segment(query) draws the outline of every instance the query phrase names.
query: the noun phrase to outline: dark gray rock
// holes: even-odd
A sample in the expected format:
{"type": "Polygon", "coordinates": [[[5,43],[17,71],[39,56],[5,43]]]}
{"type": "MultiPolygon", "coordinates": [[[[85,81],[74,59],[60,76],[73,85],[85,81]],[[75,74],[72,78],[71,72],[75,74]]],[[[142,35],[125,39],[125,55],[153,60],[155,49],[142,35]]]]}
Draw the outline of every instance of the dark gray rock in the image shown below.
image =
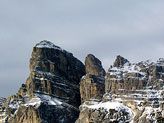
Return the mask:
{"type": "Polygon", "coordinates": [[[120,67],[129,62],[128,60],[123,57],[119,55],[116,57],[115,63],[114,61],[113,67],[120,67]]]}

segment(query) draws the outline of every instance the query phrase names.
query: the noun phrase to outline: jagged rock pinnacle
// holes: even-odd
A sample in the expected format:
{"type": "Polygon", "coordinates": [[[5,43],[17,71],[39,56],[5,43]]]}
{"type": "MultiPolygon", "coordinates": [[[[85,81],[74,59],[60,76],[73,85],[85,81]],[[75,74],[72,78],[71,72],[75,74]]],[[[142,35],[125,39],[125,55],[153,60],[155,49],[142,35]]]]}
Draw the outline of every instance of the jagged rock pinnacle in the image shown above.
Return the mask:
{"type": "Polygon", "coordinates": [[[116,57],[115,63],[114,61],[113,67],[118,67],[122,66],[128,62],[130,62],[128,60],[123,57],[119,55],[116,57]]]}
{"type": "Polygon", "coordinates": [[[85,65],[86,73],[89,74],[95,75],[98,76],[105,76],[105,70],[103,69],[101,61],[93,55],[92,54],[88,54],[85,60],[85,65]]]}
{"type": "Polygon", "coordinates": [[[86,75],[81,79],[80,86],[81,101],[83,104],[83,102],[88,100],[91,99],[101,99],[105,91],[104,92],[105,88],[105,71],[102,66],[101,63],[101,61],[93,55],[92,54],[88,54],[85,61],[86,75]]]}

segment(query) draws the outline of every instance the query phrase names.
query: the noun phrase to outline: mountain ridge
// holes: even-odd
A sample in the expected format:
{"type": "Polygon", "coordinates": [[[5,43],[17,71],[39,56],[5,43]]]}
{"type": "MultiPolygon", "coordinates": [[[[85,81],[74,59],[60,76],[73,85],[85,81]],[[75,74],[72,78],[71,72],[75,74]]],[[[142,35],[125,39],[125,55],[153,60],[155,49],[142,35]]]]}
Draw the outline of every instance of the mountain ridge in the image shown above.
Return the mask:
{"type": "Polygon", "coordinates": [[[73,54],[48,41],[44,40],[34,46],[30,60],[30,74],[27,79],[26,83],[22,84],[17,94],[11,96],[6,99],[4,98],[0,98],[0,122],[5,123],[31,123],[35,122],[40,123],[91,123],[89,122],[98,123],[103,122],[107,123],[114,122],[131,122],[135,123],[152,122],[163,122],[164,120],[164,59],[160,58],[157,62],[152,62],[149,60],[136,63],[132,63],[120,55],[116,56],[116,59],[106,73],[100,60],[92,54],[88,54],[85,60],[85,65],[79,60],[73,56],[73,54]]]}

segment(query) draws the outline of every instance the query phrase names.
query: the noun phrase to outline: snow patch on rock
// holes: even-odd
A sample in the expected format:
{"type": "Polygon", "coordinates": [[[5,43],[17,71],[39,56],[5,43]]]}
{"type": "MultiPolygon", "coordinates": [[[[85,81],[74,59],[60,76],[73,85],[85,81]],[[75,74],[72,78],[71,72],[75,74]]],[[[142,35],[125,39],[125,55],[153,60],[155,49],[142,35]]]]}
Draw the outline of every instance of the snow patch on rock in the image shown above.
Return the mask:
{"type": "Polygon", "coordinates": [[[56,49],[62,51],[63,51],[63,49],[55,45],[49,41],[45,40],[41,41],[40,43],[36,44],[36,47],[39,48],[51,48],[56,49]]]}
{"type": "Polygon", "coordinates": [[[54,97],[50,97],[52,96],[42,94],[36,93],[34,98],[33,98],[26,103],[25,106],[34,106],[39,107],[41,103],[45,103],[49,105],[61,105],[62,104],[61,100],[58,99],[54,97]]]}

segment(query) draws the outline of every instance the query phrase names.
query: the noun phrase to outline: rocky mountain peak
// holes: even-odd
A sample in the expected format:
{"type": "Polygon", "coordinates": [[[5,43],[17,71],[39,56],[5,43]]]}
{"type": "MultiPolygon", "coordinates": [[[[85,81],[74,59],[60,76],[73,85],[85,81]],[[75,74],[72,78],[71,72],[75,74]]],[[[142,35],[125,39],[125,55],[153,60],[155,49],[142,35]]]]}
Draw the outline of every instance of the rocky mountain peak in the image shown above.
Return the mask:
{"type": "Polygon", "coordinates": [[[86,73],[89,74],[95,75],[98,76],[105,76],[105,70],[103,69],[101,61],[93,55],[92,54],[88,54],[85,60],[85,65],[86,73]]]}
{"type": "Polygon", "coordinates": [[[80,88],[81,100],[82,103],[88,100],[93,99],[101,99],[104,93],[105,87],[105,71],[102,66],[101,61],[93,55],[92,54],[88,54],[90,55],[87,55],[85,62],[86,75],[82,77],[80,84],[80,88]]]}
{"type": "Polygon", "coordinates": [[[27,91],[29,95],[33,94],[34,91],[38,91],[44,93],[52,94],[56,96],[59,96],[63,98],[67,98],[70,97],[69,101],[71,101],[71,104],[75,104],[77,107],[80,103],[79,86],[80,79],[84,74],[85,76],[85,68],[82,62],[73,56],[73,54],[68,52],[48,41],[44,40],[37,44],[36,45],[33,49],[32,53],[32,57],[30,60],[30,69],[31,73],[29,78],[28,78],[26,83],[27,89],[27,91]],[[79,100],[75,100],[75,98],[78,99],[79,97],[79,100]],[[72,93],[73,91],[73,95],[71,95],[72,93]],[[67,88],[67,90],[64,89],[67,88]]]}
{"type": "Polygon", "coordinates": [[[58,46],[57,46],[51,42],[46,40],[42,40],[44,41],[41,41],[34,46],[37,48],[46,48],[53,49],[65,52],[67,52],[67,51],[58,46]]]}
{"type": "Polygon", "coordinates": [[[59,48],[61,48],[55,45],[51,42],[46,40],[42,40],[44,41],[40,41],[40,42],[36,44],[36,47],[43,48],[57,48],[55,47],[59,48]]]}
{"type": "Polygon", "coordinates": [[[44,40],[35,45],[32,52],[32,56],[30,60],[30,74],[25,84],[23,84],[17,93],[5,99],[0,97],[0,122],[5,123],[33,123],[31,122],[40,123],[87,123],[91,122],[95,123],[100,122],[98,123],[118,122],[116,123],[129,122],[140,123],[147,122],[145,123],[155,122],[159,123],[164,122],[164,59],[160,58],[157,62],[152,62],[149,60],[136,63],[131,63],[126,59],[119,55],[116,59],[113,65],[109,69],[106,74],[104,69],[103,69],[101,61],[92,54],[87,55],[85,61],[85,65],[70,53],[55,45],[49,41],[44,40]]]}
{"type": "Polygon", "coordinates": [[[44,40],[37,44],[36,45],[33,49],[32,53],[32,57],[30,60],[30,71],[33,72],[41,71],[46,72],[50,72],[56,75],[58,75],[64,77],[64,78],[69,80],[72,81],[72,80],[78,84],[80,80],[78,79],[83,75],[85,74],[85,71],[83,63],[73,56],[73,54],[68,52],[65,50],[55,45],[49,41],[44,40]],[[79,73],[81,74],[76,74],[79,73]]]}
{"type": "Polygon", "coordinates": [[[116,57],[115,63],[114,61],[113,67],[120,67],[129,62],[128,60],[123,57],[119,55],[116,57]]]}
{"type": "Polygon", "coordinates": [[[79,87],[80,80],[83,75],[85,75],[85,67],[81,61],[74,57],[72,53],[70,53],[55,45],[49,41],[44,40],[34,46],[32,53],[32,57],[30,59],[30,74],[25,84],[22,85],[17,94],[10,97],[5,102],[5,104],[1,103],[2,102],[0,99],[0,104],[3,104],[2,109],[0,105],[0,122],[1,119],[11,123],[20,122],[24,123],[33,122],[41,123],[46,122],[54,122],[56,123],[73,121],[74,123],[77,118],[79,112],[78,108],[81,103],[79,87]],[[3,116],[1,118],[1,111],[3,116]]]}

